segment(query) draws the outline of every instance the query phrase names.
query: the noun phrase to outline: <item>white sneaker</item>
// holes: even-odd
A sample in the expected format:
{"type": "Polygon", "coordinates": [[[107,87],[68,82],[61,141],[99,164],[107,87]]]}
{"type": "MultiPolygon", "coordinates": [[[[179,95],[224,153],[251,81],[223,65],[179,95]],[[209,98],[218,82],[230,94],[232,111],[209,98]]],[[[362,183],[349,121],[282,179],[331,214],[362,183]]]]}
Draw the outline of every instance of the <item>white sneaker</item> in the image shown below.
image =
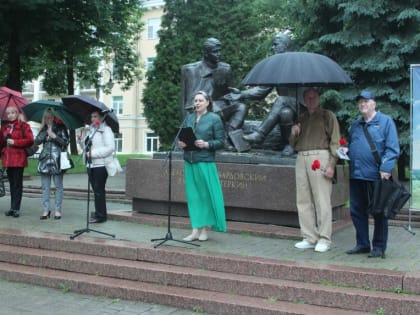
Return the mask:
{"type": "Polygon", "coordinates": [[[205,228],[203,228],[198,238],[199,241],[206,241],[208,240],[208,236],[207,232],[205,228]]]}
{"type": "Polygon", "coordinates": [[[300,242],[296,243],[294,246],[299,249],[311,249],[315,247],[315,244],[313,244],[304,239],[300,242]]]}
{"type": "Polygon", "coordinates": [[[183,237],[183,241],[188,241],[188,242],[196,240],[199,238],[199,233],[198,229],[193,229],[191,234],[184,238],[183,237]]]}
{"type": "Polygon", "coordinates": [[[326,251],[330,250],[330,244],[324,243],[322,243],[318,242],[315,247],[314,251],[319,252],[328,252],[326,251]]]}

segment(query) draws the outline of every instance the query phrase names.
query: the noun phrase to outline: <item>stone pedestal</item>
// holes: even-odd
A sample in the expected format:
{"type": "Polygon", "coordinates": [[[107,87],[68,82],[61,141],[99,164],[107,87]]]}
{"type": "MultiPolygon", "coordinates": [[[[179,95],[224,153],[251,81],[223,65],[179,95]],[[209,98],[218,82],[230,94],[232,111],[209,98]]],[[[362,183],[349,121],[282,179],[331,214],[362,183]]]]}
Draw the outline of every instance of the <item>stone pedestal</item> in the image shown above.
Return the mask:
{"type": "MultiPolygon", "coordinates": [[[[251,222],[299,227],[296,205],[296,190],[294,168],[295,160],[291,158],[281,158],[278,152],[267,153],[235,154],[223,152],[217,155],[217,167],[223,189],[227,220],[251,222]]],[[[168,198],[169,178],[168,174],[169,162],[164,160],[165,154],[156,155],[156,159],[130,159],[127,164],[126,189],[126,194],[133,199],[133,213],[168,214],[168,198]]],[[[185,196],[182,153],[172,153],[172,168],[171,197],[172,201],[171,212],[173,216],[188,216],[185,196]]],[[[343,166],[337,166],[337,182],[333,188],[332,200],[334,220],[339,220],[346,216],[343,207],[348,198],[348,169],[343,166]]]]}

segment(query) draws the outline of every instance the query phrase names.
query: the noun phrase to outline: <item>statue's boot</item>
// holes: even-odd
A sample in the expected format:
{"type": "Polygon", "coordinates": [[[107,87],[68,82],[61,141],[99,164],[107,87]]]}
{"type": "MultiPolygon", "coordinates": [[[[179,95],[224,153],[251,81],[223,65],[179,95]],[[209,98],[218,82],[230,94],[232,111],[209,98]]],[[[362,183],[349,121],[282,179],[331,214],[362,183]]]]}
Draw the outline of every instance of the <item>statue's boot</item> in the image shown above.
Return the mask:
{"type": "Polygon", "coordinates": [[[243,136],[243,139],[251,143],[261,144],[269,133],[275,126],[278,122],[278,115],[275,113],[271,112],[263,121],[255,132],[243,136]]]}
{"type": "Polygon", "coordinates": [[[294,149],[290,146],[289,142],[289,138],[291,133],[291,129],[292,125],[281,125],[280,127],[281,131],[281,135],[282,143],[285,143],[285,146],[281,152],[282,156],[292,156],[294,153],[294,149]]]}

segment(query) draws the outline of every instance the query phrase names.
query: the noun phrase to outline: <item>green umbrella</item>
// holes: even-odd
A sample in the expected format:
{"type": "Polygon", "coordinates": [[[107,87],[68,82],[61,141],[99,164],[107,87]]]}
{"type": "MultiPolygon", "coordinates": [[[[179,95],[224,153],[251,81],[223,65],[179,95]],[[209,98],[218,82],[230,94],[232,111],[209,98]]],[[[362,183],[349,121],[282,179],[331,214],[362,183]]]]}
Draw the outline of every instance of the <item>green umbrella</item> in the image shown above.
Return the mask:
{"type": "Polygon", "coordinates": [[[28,120],[37,122],[41,123],[45,111],[49,109],[52,110],[55,115],[62,120],[65,125],[68,129],[76,129],[85,125],[83,121],[75,114],[70,111],[64,107],[63,103],[54,101],[44,100],[40,100],[30,103],[22,108],[28,120]]]}

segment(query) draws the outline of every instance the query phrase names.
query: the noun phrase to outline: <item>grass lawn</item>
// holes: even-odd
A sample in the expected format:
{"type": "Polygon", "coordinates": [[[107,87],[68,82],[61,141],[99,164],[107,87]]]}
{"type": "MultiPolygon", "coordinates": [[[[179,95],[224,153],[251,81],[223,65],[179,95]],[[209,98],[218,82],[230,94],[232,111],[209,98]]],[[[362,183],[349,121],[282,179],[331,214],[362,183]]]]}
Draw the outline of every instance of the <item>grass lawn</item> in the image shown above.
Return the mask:
{"type": "MultiPolygon", "coordinates": [[[[75,167],[72,169],[66,171],[66,173],[70,174],[75,173],[82,173],[86,172],[86,167],[83,163],[83,159],[79,157],[81,156],[76,155],[72,155],[72,159],[74,163],[75,167]]],[[[129,158],[149,158],[150,156],[151,155],[133,154],[123,154],[119,155],[116,155],[121,165],[121,166],[125,166],[129,158]]],[[[37,169],[38,161],[39,160],[32,158],[28,158],[29,166],[24,170],[24,174],[27,175],[38,175],[37,169]]]]}

